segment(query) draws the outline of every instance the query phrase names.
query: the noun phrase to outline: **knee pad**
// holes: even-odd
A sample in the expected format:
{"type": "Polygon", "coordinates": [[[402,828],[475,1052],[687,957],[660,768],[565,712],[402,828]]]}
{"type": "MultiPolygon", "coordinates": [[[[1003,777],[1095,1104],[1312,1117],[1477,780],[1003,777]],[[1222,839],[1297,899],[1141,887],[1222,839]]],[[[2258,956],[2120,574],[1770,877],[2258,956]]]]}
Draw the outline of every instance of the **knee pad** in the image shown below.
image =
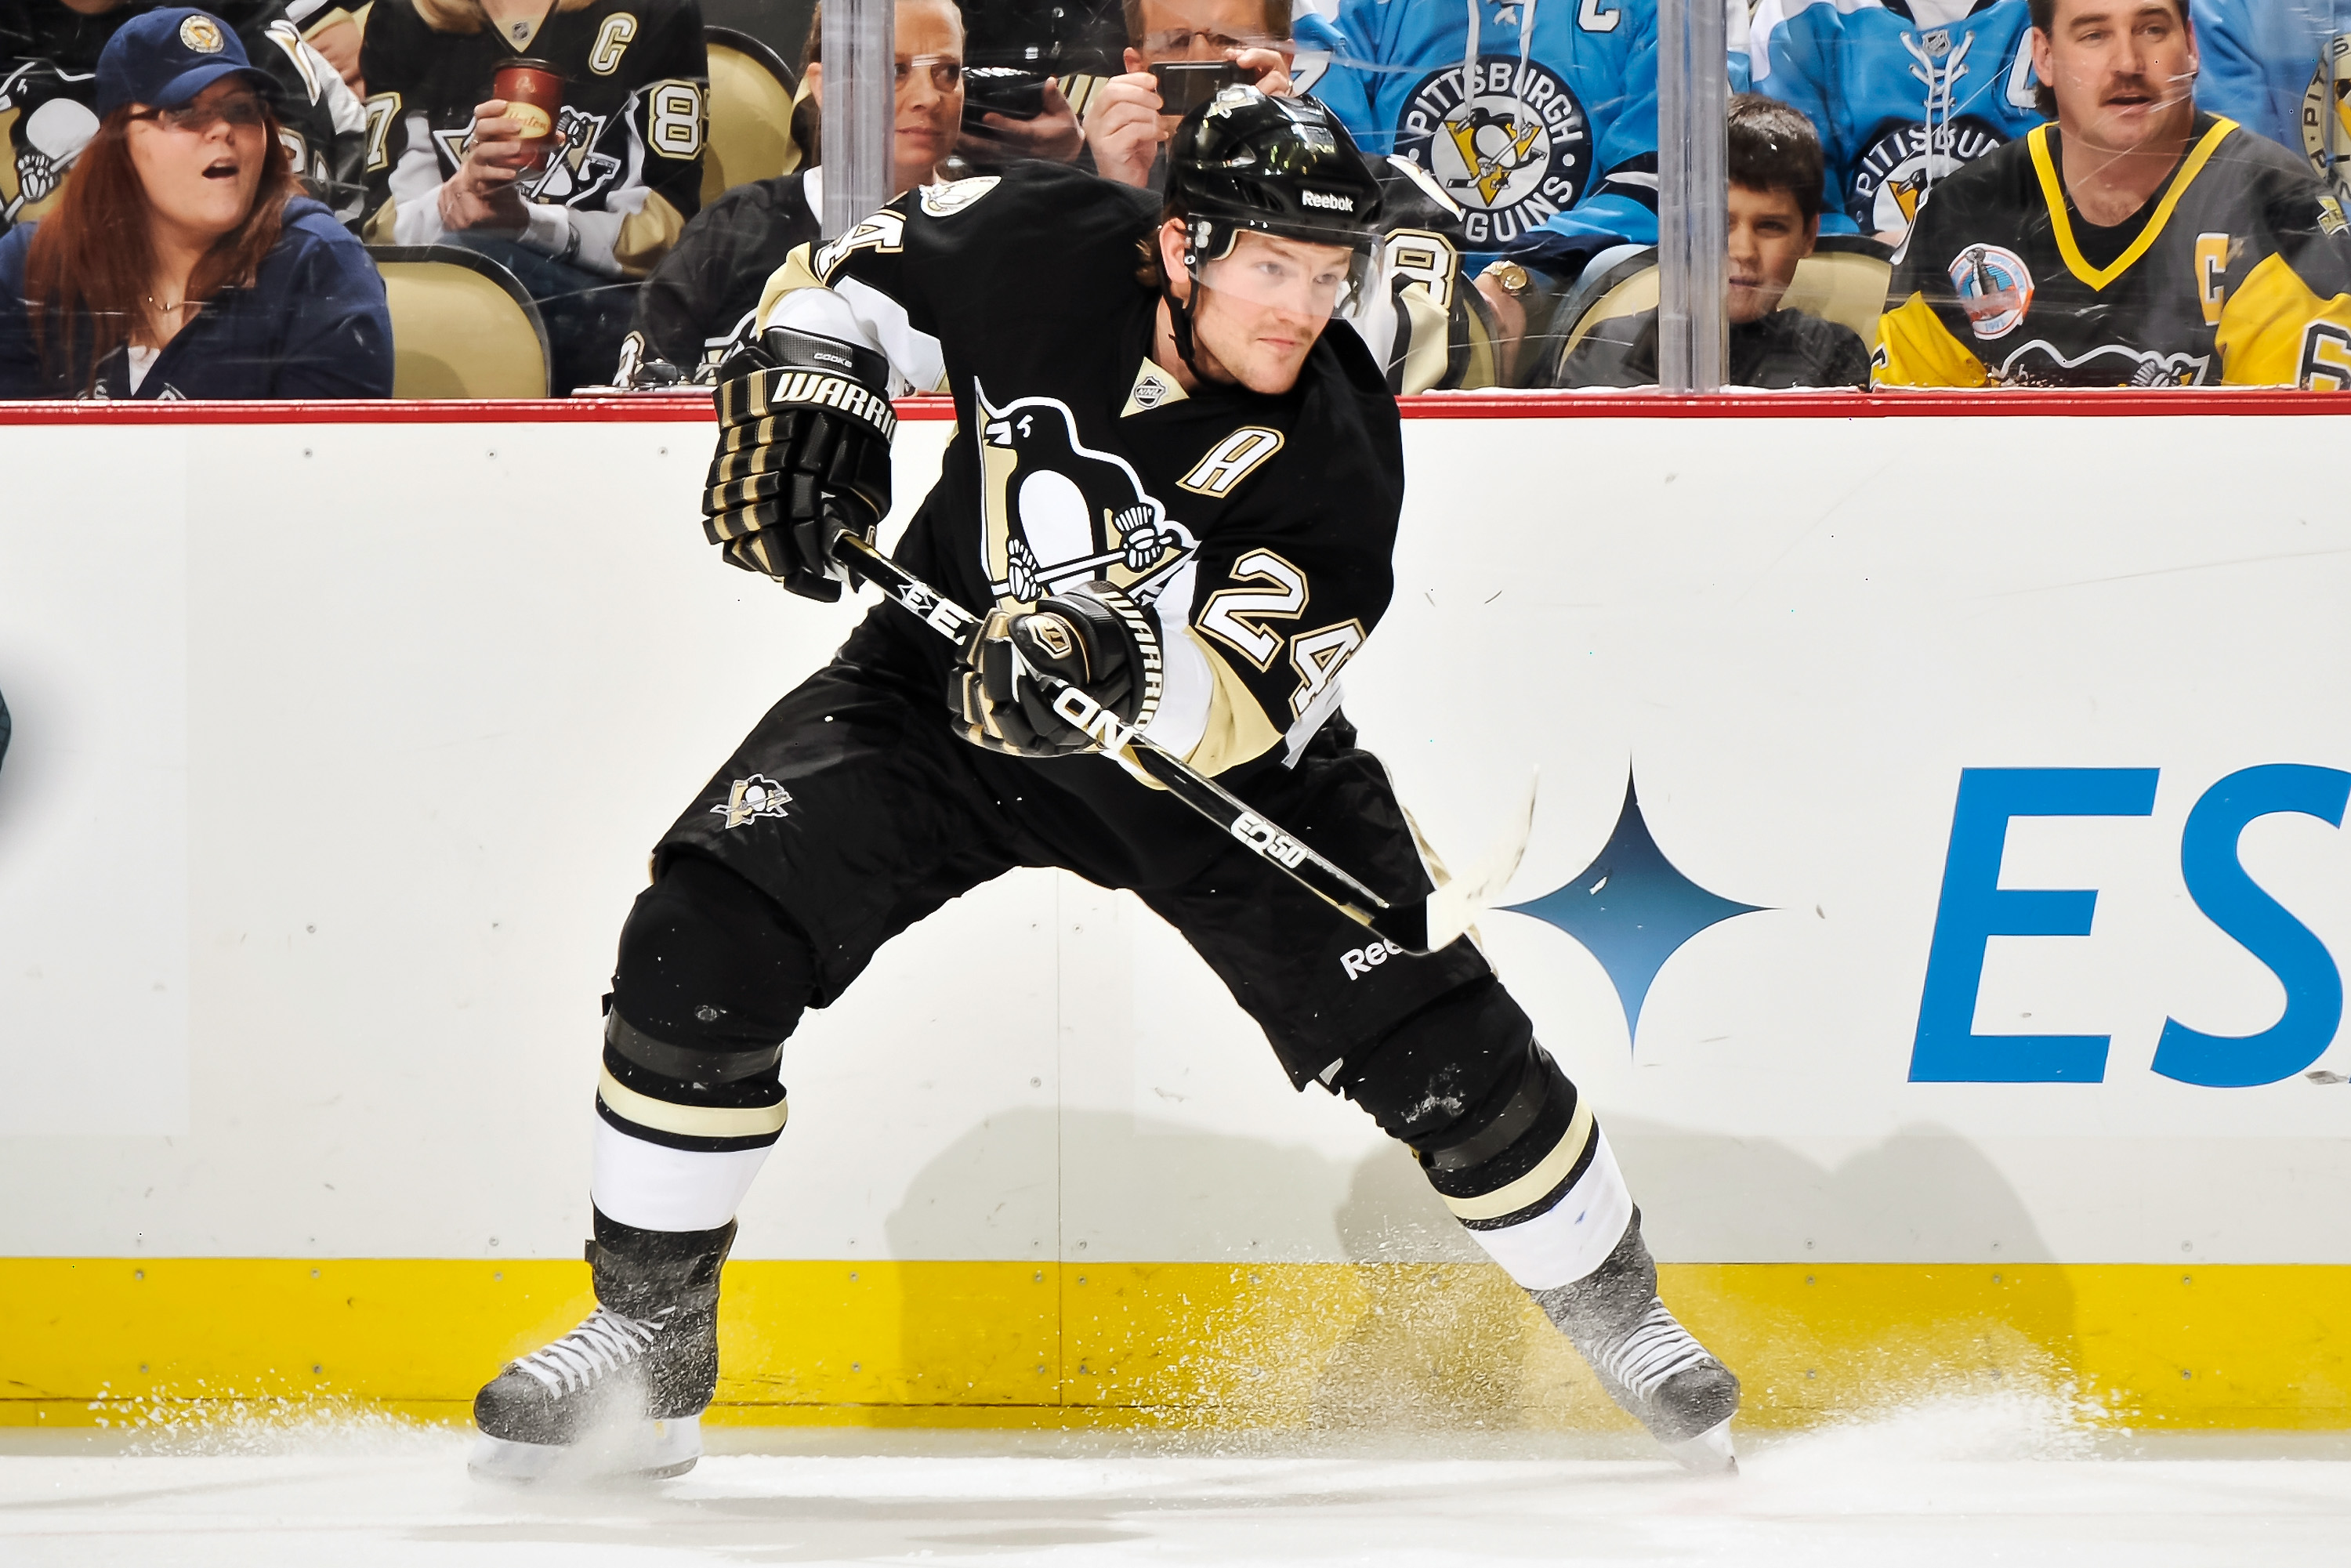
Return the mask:
{"type": "Polygon", "coordinates": [[[711,861],[679,855],[637,900],[622,931],[612,994],[608,1006],[598,1108],[602,1118],[631,1136],[675,1148],[713,1151],[762,1147],[777,1141],[789,1113],[778,1073],[782,1043],[792,1033],[814,989],[815,964],[812,946],[772,901],[733,873],[711,861]]]}
{"type": "Polygon", "coordinates": [[[1450,1141],[1453,1130],[1475,1115],[1506,1078],[1515,1083],[1532,1040],[1532,1023],[1489,973],[1443,996],[1397,1025],[1369,1050],[1342,1063],[1332,1086],[1364,1108],[1388,1134],[1417,1149],[1450,1141]]]}

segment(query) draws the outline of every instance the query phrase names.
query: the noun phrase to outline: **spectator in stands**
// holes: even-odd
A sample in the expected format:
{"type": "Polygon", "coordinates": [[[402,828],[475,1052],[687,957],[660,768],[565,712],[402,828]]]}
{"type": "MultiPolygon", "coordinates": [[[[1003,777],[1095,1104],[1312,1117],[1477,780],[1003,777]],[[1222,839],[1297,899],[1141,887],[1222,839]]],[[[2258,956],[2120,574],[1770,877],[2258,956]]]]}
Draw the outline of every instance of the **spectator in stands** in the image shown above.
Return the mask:
{"type": "MultiPolygon", "coordinates": [[[[149,8],[144,0],[0,0],[0,233],[15,222],[38,217],[53,207],[66,174],[97,128],[99,117],[91,110],[96,63],[106,44],[124,24],[149,8]]],[[[304,45],[281,0],[225,0],[209,13],[231,26],[250,60],[276,83],[275,110],[307,190],[347,221],[357,219],[363,193],[365,110],[320,55],[304,45]]]]}
{"type": "MultiPolygon", "coordinates": [[[[629,333],[622,342],[613,384],[623,387],[658,387],[688,379],[707,383],[723,360],[749,342],[765,285],[793,250],[820,238],[822,169],[818,167],[735,187],[688,223],[677,245],[657,266],[639,294],[629,333]]],[[[953,0],[895,0],[896,75],[893,194],[935,181],[939,168],[955,150],[964,109],[962,20],[953,0]]],[[[805,82],[821,102],[820,6],[810,32],[802,66],[805,82]]]]}
{"type": "Polygon", "coordinates": [[[2035,99],[2029,38],[2032,24],[2028,0],[1761,0],[1750,32],[1752,88],[1802,110],[1820,130],[1825,154],[1824,233],[1873,235],[1889,245],[1900,245],[1925,195],[1951,172],[2043,123],[2035,99]]]}
{"type": "MultiPolygon", "coordinates": [[[[1743,93],[1730,100],[1728,127],[1728,380],[1735,386],[1775,389],[1867,385],[1870,376],[1869,351],[1859,337],[1844,326],[1780,306],[1802,260],[1813,251],[1821,227],[1823,154],[1813,127],[1801,112],[1767,96],[1743,93]]],[[[1630,387],[1655,384],[1658,378],[1658,312],[1654,309],[1601,322],[1568,357],[1556,382],[1561,386],[1630,387]]]]}
{"type": "Polygon", "coordinates": [[[204,12],[177,7],[143,14],[119,29],[98,59],[92,107],[100,123],[68,178],[56,210],[0,237],[0,397],[205,398],[344,398],[390,395],[392,375],[391,328],[382,283],[358,241],[317,201],[302,195],[266,96],[270,85],[224,24],[204,12]]]}
{"type": "Polygon", "coordinates": [[[2203,66],[2195,89],[2200,105],[2303,155],[2314,170],[2324,172],[2339,201],[2351,196],[2351,0],[2193,0],[2190,11],[2203,66]]]}
{"type": "Polygon", "coordinates": [[[363,231],[373,243],[463,245],[508,267],[538,305],[551,341],[555,389],[604,382],[628,328],[637,285],[669,250],[698,207],[706,115],[706,57],[697,0],[375,0],[361,54],[370,112],[380,124],[368,169],[371,211],[363,231]],[[505,101],[485,97],[499,67],[525,57],[547,62],[566,79],[553,139],[528,143],[505,101]]]}
{"type": "Polygon", "coordinates": [[[2034,68],[2053,125],[2045,125],[1942,181],[1923,209],[1898,264],[1878,340],[1879,384],[1929,386],[2289,384],[2338,391],[2351,386],[2351,228],[2338,202],[2302,162],[2275,143],[2198,110],[2193,87],[2199,61],[2184,0],[2032,0],[2034,68]]]}
{"type": "Polygon", "coordinates": [[[1098,172],[1125,184],[1157,189],[1164,182],[1164,146],[1182,117],[1165,112],[1151,67],[1176,62],[1232,62],[1242,79],[1278,98],[1296,91],[1289,74],[1290,0],[1130,0],[1125,9],[1129,40],[1122,57],[1125,72],[1104,82],[1091,97],[1084,123],[1086,144],[1098,172]]]}
{"type": "MultiPolygon", "coordinates": [[[[367,92],[360,65],[364,29],[358,15],[338,0],[287,0],[287,14],[300,30],[302,38],[328,60],[355,95],[363,99],[367,92]]],[[[363,13],[367,6],[361,3],[357,9],[363,13]]]]}

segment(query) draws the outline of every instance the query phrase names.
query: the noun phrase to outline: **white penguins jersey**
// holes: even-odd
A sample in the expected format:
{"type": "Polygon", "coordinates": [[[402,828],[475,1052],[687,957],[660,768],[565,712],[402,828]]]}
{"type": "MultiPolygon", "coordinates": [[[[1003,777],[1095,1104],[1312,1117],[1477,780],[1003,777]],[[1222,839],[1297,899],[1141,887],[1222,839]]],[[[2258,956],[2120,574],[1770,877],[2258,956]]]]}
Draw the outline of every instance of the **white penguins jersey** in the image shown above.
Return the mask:
{"type": "MultiPolygon", "coordinates": [[[[1386,609],[1403,480],[1399,419],[1383,372],[1353,332],[1326,329],[1309,353],[1296,386],[1278,397],[1212,383],[1188,392],[1150,357],[1159,298],[1139,275],[1159,205],[1149,193],[1056,165],[1028,162],[1003,174],[909,191],[831,245],[799,250],[769,283],[758,320],[876,348],[907,386],[951,392],[959,421],[938,482],[898,549],[904,564],[976,612],[1031,602],[1058,590],[1104,578],[1152,611],[1165,651],[1165,696],[1145,733],[1211,775],[1293,758],[1338,704],[1339,675],[1386,609]]],[[[1113,768],[1094,809],[1115,817],[1133,808],[1137,791],[1113,768]]],[[[945,689],[946,646],[922,637],[945,689]]]]}

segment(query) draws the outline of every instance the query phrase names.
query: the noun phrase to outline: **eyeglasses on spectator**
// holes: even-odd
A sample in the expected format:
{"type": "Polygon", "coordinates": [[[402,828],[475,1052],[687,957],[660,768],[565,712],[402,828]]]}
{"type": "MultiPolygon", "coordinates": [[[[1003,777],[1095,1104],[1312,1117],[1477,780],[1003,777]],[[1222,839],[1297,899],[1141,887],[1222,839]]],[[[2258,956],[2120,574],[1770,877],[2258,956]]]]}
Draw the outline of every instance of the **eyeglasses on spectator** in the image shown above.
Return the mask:
{"type": "Polygon", "coordinates": [[[128,118],[158,121],[166,130],[202,135],[225,120],[234,130],[264,125],[266,112],[257,95],[239,95],[210,103],[193,103],[174,108],[150,109],[133,113],[128,118]]]}
{"type": "Polygon", "coordinates": [[[895,63],[894,73],[895,86],[902,90],[906,85],[914,68],[926,68],[932,86],[941,93],[952,92],[962,80],[965,67],[961,61],[935,56],[921,56],[910,60],[900,60],[895,63]]]}

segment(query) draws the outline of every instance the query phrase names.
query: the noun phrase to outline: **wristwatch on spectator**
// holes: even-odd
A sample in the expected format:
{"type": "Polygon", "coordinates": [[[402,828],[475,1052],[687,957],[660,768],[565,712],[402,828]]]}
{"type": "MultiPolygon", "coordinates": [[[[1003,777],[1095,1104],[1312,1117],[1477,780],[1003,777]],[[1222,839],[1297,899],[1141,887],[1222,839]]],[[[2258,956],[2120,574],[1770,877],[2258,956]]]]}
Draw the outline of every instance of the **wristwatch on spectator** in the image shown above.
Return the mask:
{"type": "Polygon", "coordinates": [[[1521,299],[1533,286],[1533,279],[1526,268],[1515,262],[1503,259],[1493,262],[1480,275],[1481,278],[1490,278],[1512,299],[1521,299]]]}

